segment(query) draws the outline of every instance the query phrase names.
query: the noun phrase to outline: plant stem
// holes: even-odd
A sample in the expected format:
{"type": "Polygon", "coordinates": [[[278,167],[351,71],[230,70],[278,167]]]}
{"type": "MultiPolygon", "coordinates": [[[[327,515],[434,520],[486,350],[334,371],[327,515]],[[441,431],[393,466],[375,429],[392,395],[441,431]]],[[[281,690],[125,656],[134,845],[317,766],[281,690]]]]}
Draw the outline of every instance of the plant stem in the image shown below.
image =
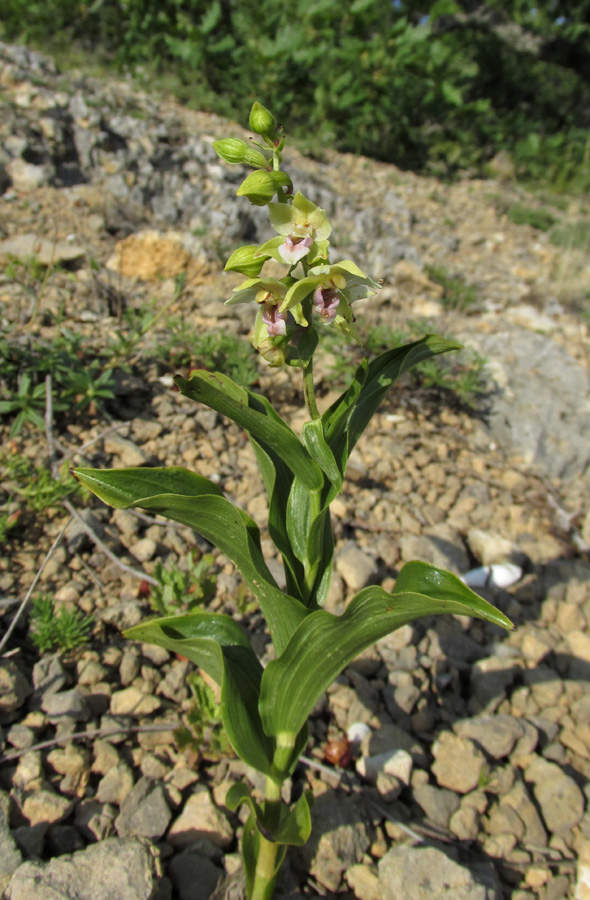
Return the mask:
{"type": "MultiPolygon", "coordinates": [[[[259,834],[259,849],[255,873],[250,900],[268,900],[272,895],[274,882],[277,871],[277,858],[281,845],[259,834]]],[[[278,826],[280,819],[281,785],[272,779],[267,777],[265,792],[265,799],[264,808],[266,828],[272,833],[278,826]]]]}
{"type": "Polygon", "coordinates": [[[320,416],[315,399],[315,393],[313,375],[313,360],[311,357],[308,363],[303,370],[303,380],[304,396],[307,409],[311,419],[318,419],[320,416]]]}

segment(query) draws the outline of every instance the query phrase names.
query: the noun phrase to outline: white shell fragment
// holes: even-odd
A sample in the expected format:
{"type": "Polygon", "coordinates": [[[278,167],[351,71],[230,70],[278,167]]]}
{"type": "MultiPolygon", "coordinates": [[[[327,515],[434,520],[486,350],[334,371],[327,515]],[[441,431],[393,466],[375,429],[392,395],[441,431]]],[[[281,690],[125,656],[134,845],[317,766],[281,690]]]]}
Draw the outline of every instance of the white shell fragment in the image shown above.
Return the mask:
{"type": "Polygon", "coordinates": [[[507,588],[519,581],[523,573],[521,567],[515,564],[509,563],[497,564],[475,568],[460,576],[463,583],[472,588],[483,587],[494,587],[502,589],[507,588]]]}
{"type": "Polygon", "coordinates": [[[371,734],[371,729],[366,723],[360,722],[354,722],[347,728],[347,738],[350,743],[359,743],[371,734]]]}

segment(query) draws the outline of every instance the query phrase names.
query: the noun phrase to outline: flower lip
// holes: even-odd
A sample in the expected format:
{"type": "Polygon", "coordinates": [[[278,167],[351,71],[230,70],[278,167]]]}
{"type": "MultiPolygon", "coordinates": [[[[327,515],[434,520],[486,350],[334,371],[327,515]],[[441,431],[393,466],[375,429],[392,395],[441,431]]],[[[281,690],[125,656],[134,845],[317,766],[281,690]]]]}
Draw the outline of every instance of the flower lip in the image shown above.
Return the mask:
{"type": "Polygon", "coordinates": [[[278,247],[278,251],[283,260],[287,263],[294,265],[307,255],[313,244],[313,240],[311,235],[301,236],[295,234],[291,234],[286,237],[285,242],[278,247]]]}
{"type": "Polygon", "coordinates": [[[287,314],[279,312],[278,305],[268,302],[263,302],[262,309],[262,319],[267,328],[268,334],[272,336],[286,335],[286,324],[287,314]]]}
{"type": "Polygon", "coordinates": [[[313,301],[319,313],[321,319],[328,324],[332,322],[335,318],[337,309],[340,303],[340,297],[339,290],[333,286],[318,285],[313,295],[313,301]]]}

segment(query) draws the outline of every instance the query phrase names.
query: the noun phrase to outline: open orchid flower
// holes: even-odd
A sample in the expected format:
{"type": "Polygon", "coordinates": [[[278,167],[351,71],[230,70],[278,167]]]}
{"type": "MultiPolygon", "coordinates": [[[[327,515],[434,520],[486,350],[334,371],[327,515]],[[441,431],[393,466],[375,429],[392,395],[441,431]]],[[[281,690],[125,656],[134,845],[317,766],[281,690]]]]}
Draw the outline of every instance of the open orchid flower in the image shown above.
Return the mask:
{"type": "Polygon", "coordinates": [[[255,302],[262,304],[267,303],[281,303],[285,297],[287,292],[287,287],[283,282],[276,279],[268,278],[248,278],[234,289],[233,294],[224,304],[229,306],[242,303],[255,302]]]}
{"type": "Polygon", "coordinates": [[[314,244],[326,241],[331,232],[332,227],[325,211],[306,198],[298,191],[291,204],[273,202],[269,203],[269,213],[271,225],[277,233],[286,239],[277,245],[278,256],[282,261],[293,265],[308,255],[314,244]]]}
{"type": "Polygon", "coordinates": [[[262,305],[262,320],[266,326],[267,330],[269,336],[280,336],[286,334],[286,327],[287,313],[281,313],[277,304],[270,302],[264,302],[262,305]]]}

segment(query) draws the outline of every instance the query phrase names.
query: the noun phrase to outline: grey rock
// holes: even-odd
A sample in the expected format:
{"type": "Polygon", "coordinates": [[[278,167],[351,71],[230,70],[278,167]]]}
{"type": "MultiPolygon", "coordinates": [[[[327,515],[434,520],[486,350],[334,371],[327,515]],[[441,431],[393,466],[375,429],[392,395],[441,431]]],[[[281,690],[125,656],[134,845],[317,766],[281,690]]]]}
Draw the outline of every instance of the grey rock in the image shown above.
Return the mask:
{"type": "Polygon", "coordinates": [[[0,897],[7,886],[13,873],[22,864],[22,857],[9,828],[6,812],[3,803],[0,807],[0,897]]]}
{"type": "Polygon", "coordinates": [[[508,715],[494,715],[463,720],[453,725],[453,730],[458,736],[471,739],[493,758],[500,759],[509,755],[518,740],[524,736],[524,727],[518,719],[508,715]]]}
{"type": "Polygon", "coordinates": [[[96,796],[101,803],[106,803],[118,805],[122,804],[126,796],[131,792],[134,783],[133,772],[123,761],[110,768],[99,782],[97,789],[96,796]]]}
{"type": "MultiPolygon", "coordinates": [[[[84,257],[86,252],[84,248],[68,241],[62,241],[54,242],[30,233],[15,236],[0,242],[0,256],[10,256],[25,261],[33,256],[42,264],[46,266],[70,262],[84,257]]],[[[40,169],[36,165],[33,169],[40,169]]]]}
{"type": "Polygon", "coordinates": [[[42,710],[47,713],[50,720],[55,723],[63,719],[72,719],[76,721],[86,721],[90,716],[90,710],[86,698],[76,688],[66,691],[62,691],[57,693],[51,692],[44,695],[41,704],[42,710]]]}
{"type": "Polygon", "coordinates": [[[438,848],[422,846],[414,847],[403,845],[392,849],[379,862],[379,882],[384,900],[436,900],[500,900],[502,893],[498,877],[491,863],[484,863],[467,868],[438,848]]]}
{"type": "Polygon", "coordinates": [[[456,793],[448,789],[438,788],[430,784],[418,785],[413,790],[413,799],[422,809],[426,817],[432,824],[444,828],[448,828],[451,817],[459,807],[460,801],[456,793]]]}
{"type": "Polygon", "coordinates": [[[168,833],[167,839],[172,846],[183,849],[193,844],[200,838],[206,838],[216,845],[222,847],[227,847],[233,839],[233,830],[225,816],[215,805],[207,788],[203,785],[197,785],[194,791],[187,800],[180,814],[173,822],[168,833]]]}
{"type": "Polygon", "coordinates": [[[44,657],[33,667],[33,683],[37,694],[46,696],[50,693],[56,693],[67,683],[67,675],[58,656],[52,656],[44,657]]]}
{"type": "Polygon", "coordinates": [[[30,862],[25,863],[17,869],[10,882],[7,900],[83,900],[152,900],[157,887],[156,860],[149,847],[137,840],[110,839],[70,855],[51,860],[47,865],[30,862]]]}
{"type": "Polygon", "coordinates": [[[443,732],[434,743],[432,749],[435,760],[432,766],[432,771],[441,787],[445,787],[462,794],[467,793],[477,787],[481,777],[486,772],[487,764],[483,755],[470,740],[459,737],[449,732],[443,732]]]}
{"type": "Polygon", "coordinates": [[[0,663],[0,714],[13,712],[21,707],[31,692],[30,684],[16,664],[16,663],[10,660],[5,660],[0,663]]]}
{"type": "Polygon", "coordinates": [[[332,891],[336,891],[341,881],[343,873],[351,866],[362,861],[363,855],[368,849],[370,842],[369,834],[362,807],[357,797],[336,796],[332,794],[323,794],[314,805],[314,828],[310,841],[303,847],[293,849],[292,859],[295,865],[303,865],[321,885],[332,891]]]}
{"type": "Polygon", "coordinates": [[[18,848],[28,859],[35,858],[40,858],[44,855],[45,837],[49,826],[45,823],[40,823],[33,826],[19,826],[12,830],[12,835],[18,848]]]}
{"type": "Polygon", "coordinates": [[[584,795],[573,779],[568,775],[556,764],[545,760],[537,756],[526,769],[524,773],[525,781],[533,783],[533,793],[549,831],[559,834],[568,830],[579,823],[583,816],[585,805],[584,795]]]}
{"type": "Polygon", "coordinates": [[[163,787],[150,778],[143,776],[125,797],[121,805],[121,811],[115,822],[116,830],[120,837],[144,837],[156,841],[163,836],[169,824],[171,817],[171,811],[166,801],[163,787]]]}
{"type": "Polygon", "coordinates": [[[336,571],[340,574],[349,589],[354,592],[358,591],[375,579],[378,573],[378,566],[376,561],[351,541],[337,556],[335,562],[336,571]]]}
{"type": "Polygon", "coordinates": [[[460,574],[469,568],[469,557],[461,539],[459,535],[442,523],[436,530],[427,534],[418,535],[406,534],[400,539],[400,551],[403,561],[409,561],[417,559],[460,574]]]}
{"type": "Polygon", "coordinates": [[[89,798],[84,800],[76,806],[75,821],[76,826],[89,841],[101,841],[112,835],[114,828],[114,821],[116,814],[116,810],[114,806],[89,798]]]}
{"type": "Polygon", "coordinates": [[[78,514],[79,518],[73,519],[68,528],[66,534],[66,540],[68,549],[70,553],[75,553],[81,550],[86,546],[91,546],[90,540],[87,529],[83,526],[88,526],[93,532],[99,536],[103,533],[103,527],[101,522],[93,512],[89,509],[82,509],[78,514]]]}
{"type": "Polygon", "coordinates": [[[478,336],[477,345],[482,354],[492,360],[498,389],[491,399],[492,405],[489,418],[491,433],[501,446],[514,451],[524,458],[525,464],[536,464],[552,477],[572,478],[585,472],[590,462],[590,380],[586,371],[570,354],[549,337],[516,328],[507,332],[478,336]]]}
{"type": "Polygon", "coordinates": [[[180,896],[180,900],[209,900],[223,873],[211,860],[192,848],[187,849],[175,855],[171,861],[168,870],[173,883],[180,896]]]}

